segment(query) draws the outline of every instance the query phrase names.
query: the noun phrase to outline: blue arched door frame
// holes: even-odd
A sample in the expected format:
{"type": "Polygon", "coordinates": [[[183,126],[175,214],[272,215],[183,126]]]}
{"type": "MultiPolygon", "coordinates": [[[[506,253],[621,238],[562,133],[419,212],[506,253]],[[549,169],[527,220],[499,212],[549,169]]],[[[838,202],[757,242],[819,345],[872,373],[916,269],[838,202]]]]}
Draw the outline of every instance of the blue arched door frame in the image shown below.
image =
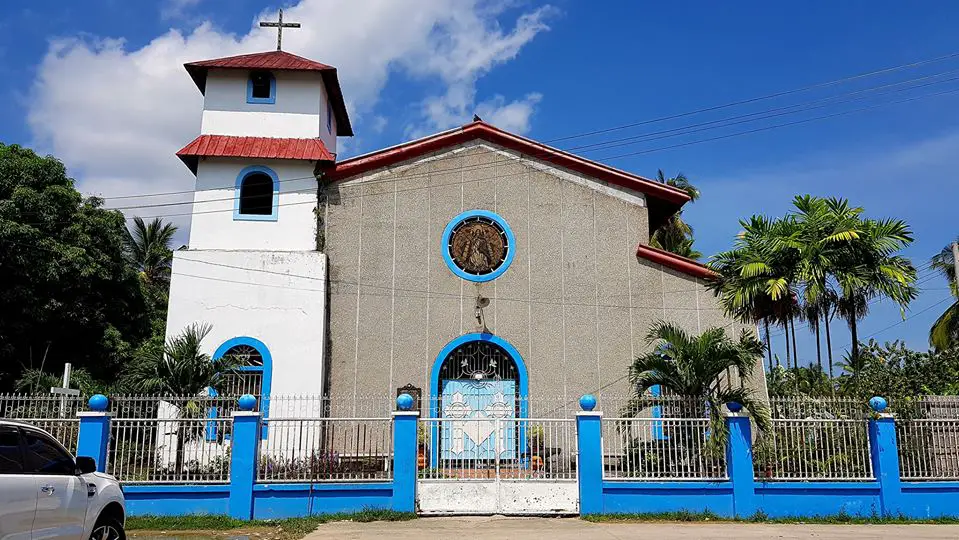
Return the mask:
{"type": "MultiPolygon", "coordinates": [[[[519,402],[519,418],[528,418],[528,372],[522,357],[516,348],[504,339],[489,333],[469,333],[461,336],[451,341],[440,351],[435,360],[431,371],[430,382],[430,418],[440,418],[441,411],[439,410],[440,392],[440,382],[439,378],[442,367],[450,353],[461,345],[472,342],[485,341],[501,347],[512,359],[516,368],[518,381],[517,398],[519,402]]],[[[438,447],[439,435],[437,422],[431,422],[430,451],[432,463],[438,463],[438,447]]],[[[521,440],[525,440],[525,425],[521,425],[521,440]]]]}
{"type": "MultiPolygon", "coordinates": [[[[263,363],[262,368],[257,366],[244,366],[237,369],[240,371],[258,371],[262,372],[261,385],[260,410],[264,419],[269,417],[270,396],[273,370],[271,353],[266,345],[261,341],[255,338],[247,336],[238,336],[226,341],[217,348],[212,357],[214,359],[220,359],[230,348],[240,345],[247,345],[257,350],[261,356],[263,363]]],[[[264,440],[267,436],[267,427],[264,423],[261,433],[264,440]]]]}

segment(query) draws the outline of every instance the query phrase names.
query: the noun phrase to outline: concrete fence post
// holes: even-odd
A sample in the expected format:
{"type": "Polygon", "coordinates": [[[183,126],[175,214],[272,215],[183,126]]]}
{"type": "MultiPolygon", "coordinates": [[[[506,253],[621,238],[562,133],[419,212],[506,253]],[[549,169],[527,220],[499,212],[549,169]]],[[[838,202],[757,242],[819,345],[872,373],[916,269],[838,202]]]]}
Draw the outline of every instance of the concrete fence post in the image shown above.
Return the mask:
{"type": "Polygon", "coordinates": [[[111,425],[111,414],[106,411],[110,400],[100,393],[91,397],[87,403],[91,411],[78,413],[79,421],[77,456],[83,456],[92,457],[96,463],[97,471],[106,472],[111,425]]]}
{"type": "Polygon", "coordinates": [[[748,415],[742,412],[742,406],[737,403],[731,403],[726,405],[730,412],[725,419],[728,430],[728,435],[726,451],[726,463],[733,494],[733,515],[741,518],[754,516],[757,508],[756,502],[751,423],[748,415]]]}
{"type": "Polygon", "coordinates": [[[414,512],[416,508],[417,446],[417,435],[419,412],[410,410],[415,402],[410,394],[402,394],[396,399],[399,410],[392,413],[393,419],[393,452],[393,486],[392,509],[398,512],[414,512]]]}
{"type": "Polygon", "coordinates": [[[576,421],[578,457],[578,477],[580,508],[580,515],[600,514],[604,511],[603,488],[602,412],[593,410],[596,405],[596,398],[588,394],[579,398],[582,411],[577,413],[576,421]]]}
{"type": "Polygon", "coordinates": [[[261,413],[254,411],[257,402],[254,396],[247,394],[238,399],[239,410],[232,413],[232,430],[229,506],[230,518],[249,520],[253,519],[254,493],[258,466],[261,420],[261,413]]]}
{"type": "Polygon", "coordinates": [[[874,397],[868,402],[875,414],[869,419],[868,429],[869,437],[870,457],[874,475],[880,487],[880,497],[882,514],[887,517],[901,514],[901,479],[899,461],[898,443],[893,415],[885,412],[888,404],[883,397],[874,397]]]}

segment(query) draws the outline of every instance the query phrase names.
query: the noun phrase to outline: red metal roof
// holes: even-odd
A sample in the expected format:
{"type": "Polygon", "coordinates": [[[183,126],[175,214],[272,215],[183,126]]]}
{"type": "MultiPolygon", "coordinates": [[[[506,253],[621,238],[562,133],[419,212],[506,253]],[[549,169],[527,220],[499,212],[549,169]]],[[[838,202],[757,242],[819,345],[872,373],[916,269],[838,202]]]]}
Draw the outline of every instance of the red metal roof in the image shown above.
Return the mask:
{"type": "Polygon", "coordinates": [[[187,63],[185,66],[188,70],[192,67],[205,68],[227,68],[250,69],[313,71],[333,70],[333,67],[284,51],[270,51],[268,52],[248,54],[187,63]]]}
{"type": "Polygon", "coordinates": [[[663,250],[643,244],[639,244],[636,255],[656,263],[661,264],[674,270],[697,277],[707,279],[717,275],[712,270],[697,261],[663,250]]]}
{"type": "Polygon", "coordinates": [[[482,121],[475,121],[459,128],[440,133],[379,151],[338,162],[328,175],[332,180],[340,180],[379,168],[388,166],[478,138],[527,155],[534,159],[551,163],[615,185],[646,194],[651,231],[681,208],[691,198],[685,192],[674,187],[599,163],[502,130],[482,121]]]}
{"type": "Polygon", "coordinates": [[[196,174],[199,157],[242,157],[247,158],[305,160],[335,162],[335,156],[329,152],[320,139],[308,138],[303,139],[289,138],[251,137],[218,135],[200,135],[175,154],[196,174]]]}
{"type": "Polygon", "coordinates": [[[276,71],[312,71],[320,74],[324,82],[336,119],[338,136],[352,136],[353,132],[338,80],[336,68],[284,51],[268,51],[268,52],[248,54],[187,63],[183,65],[201,92],[205,94],[206,81],[209,69],[236,69],[253,70],[258,69],[276,71]]]}

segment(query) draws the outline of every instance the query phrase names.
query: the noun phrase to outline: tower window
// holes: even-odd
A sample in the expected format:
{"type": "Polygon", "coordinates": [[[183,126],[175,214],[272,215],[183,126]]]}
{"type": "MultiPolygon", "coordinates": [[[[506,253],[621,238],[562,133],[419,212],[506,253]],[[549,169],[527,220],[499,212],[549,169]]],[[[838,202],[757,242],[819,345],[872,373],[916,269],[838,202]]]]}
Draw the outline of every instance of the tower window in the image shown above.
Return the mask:
{"type": "Polygon", "coordinates": [[[278,197],[279,193],[278,179],[274,171],[266,167],[258,166],[252,166],[243,170],[237,177],[234,214],[234,220],[275,221],[277,218],[278,197]]]}
{"type": "Polygon", "coordinates": [[[247,103],[271,104],[275,103],[276,91],[276,82],[274,77],[269,71],[253,71],[250,75],[248,82],[247,103]]]}

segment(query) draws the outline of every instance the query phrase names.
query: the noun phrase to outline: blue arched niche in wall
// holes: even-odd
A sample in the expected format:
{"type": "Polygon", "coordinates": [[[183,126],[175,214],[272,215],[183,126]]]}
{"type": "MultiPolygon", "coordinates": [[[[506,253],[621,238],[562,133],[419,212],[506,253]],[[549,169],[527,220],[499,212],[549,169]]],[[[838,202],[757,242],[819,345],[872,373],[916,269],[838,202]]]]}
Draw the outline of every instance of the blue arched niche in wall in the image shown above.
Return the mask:
{"type": "MultiPolygon", "coordinates": [[[[262,373],[261,392],[259,407],[264,419],[269,417],[269,411],[272,375],[272,357],[270,352],[266,345],[261,341],[255,338],[247,336],[239,336],[226,341],[217,348],[213,355],[212,359],[217,359],[222,358],[224,354],[232,348],[239,345],[245,345],[256,349],[262,358],[262,367],[258,366],[242,366],[237,369],[240,371],[258,371],[262,373]]],[[[262,429],[262,437],[266,439],[267,433],[267,428],[265,424],[262,429]]]]}
{"type": "MultiPolygon", "coordinates": [[[[506,352],[515,364],[518,381],[517,396],[519,403],[519,418],[528,418],[528,375],[526,366],[519,352],[507,341],[495,335],[487,333],[470,333],[461,336],[451,341],[439,352],[432,367],[430,379],[430,418],[441,418],[439,407],[440,383],[439,377],[443,366],[447,358],[453,350],[462,345],[470,342],[485,341],[498,346],[506,352]]],[[[436,441],[440,440],[439,425],[435,422],[431,422],[430,437],[430,451],[431,463],[438,463],[439,449],[436,441]]],[[[520,428],[520,441],[526,441],[526,427],[524,423],[520,428]]]]}
{"type": "Polygon", "coordinates": [[[528,395],[528,376],[526,366],[519,352],[507,341],[495,335],[487,333],[470,333],[461,336],[448,343],[438,354],[431,370],[430,387],[430,418],[439,418],[439,399],[440,385],[439,376],[443,365],[446,359],[453,350],[466,343],[478,341],[487,341],[500,347],[509,355],[516,367],[518,381],[517,398],[519,402],[519,415],[522,419],[528,416],[528,404],[526,399],[528,395]]]}
{"type": "Polygon", "coordinates": [[[278,217],[279,189],[279,178],[275,171],[268,167],[259,165],[255,165],[246,167],[239,172],[236,178],[235,184],[234,207],[234,221],[277,221],[278,217]],[[255,173],[265,174],[272,179],[273,186],[272,191],[272,205],[270,214],[240,214],[241,191],[242,185],[245,179],[255,173]]]}
{"type": "Polygon", "coordinates": [[[441,250],[445,263],[454,274],[463,279],[475,282],[487,282],[497,278],[507,270],[513,260],[515,252],[515,238],[506,221],[496,213],[484,210],[469,210],[458,215],[451,220],[444,230],[442,237],[441,250]],[[464,220],[476,217],[482,217],[492,221],[503,230],[506,236],[508,245],[506,257],[502,264],[489,274],[481,275],[476,275],[465,272],[455,264],[449,251],[449,242],[454,229],[464,220]]]}

